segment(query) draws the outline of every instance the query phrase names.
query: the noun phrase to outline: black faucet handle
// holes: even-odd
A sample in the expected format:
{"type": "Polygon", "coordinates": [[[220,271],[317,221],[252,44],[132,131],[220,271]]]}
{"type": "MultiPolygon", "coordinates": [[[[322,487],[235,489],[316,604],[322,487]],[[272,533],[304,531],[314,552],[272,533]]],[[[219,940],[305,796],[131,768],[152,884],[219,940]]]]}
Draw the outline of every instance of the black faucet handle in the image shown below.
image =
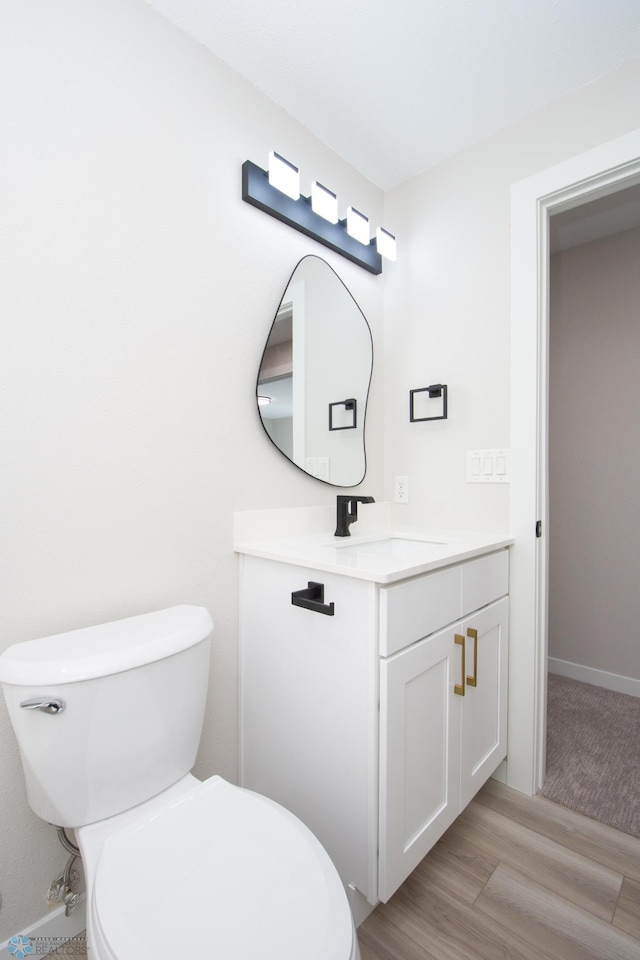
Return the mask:
{"type": "Polygon", "coordinates": [[[358,520],[357,511],[357,503],[371,503],[375,502],[373,497],[348,495],[337,495],[337,524],[334,536],[345,537],[350,536],[349,525],[358,520]]]}

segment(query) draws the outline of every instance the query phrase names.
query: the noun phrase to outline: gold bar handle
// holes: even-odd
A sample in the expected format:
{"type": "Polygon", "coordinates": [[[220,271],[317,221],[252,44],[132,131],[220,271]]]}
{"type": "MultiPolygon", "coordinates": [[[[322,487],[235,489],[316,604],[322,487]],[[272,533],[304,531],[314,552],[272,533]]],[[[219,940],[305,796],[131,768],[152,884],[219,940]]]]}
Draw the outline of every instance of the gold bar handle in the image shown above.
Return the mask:
{"type": "Polygon", "coordinates": [[[478,686],[477,685],[478,655],[478,634],[477,629],[469,628],[467,630],[467,636],[474,641],[473,668],[473,676],[467,676],[466,681],[469,686],[474,687],[478,686]]]}
{"type": "Polygon", "coordinates": [[[456,645],[461,645],[462,649],[462,655],[461,674],[462,684],[454,684],[454,693],[461,696],[465,696],[465,637],[456,633],[454,637],[456,645]]]}

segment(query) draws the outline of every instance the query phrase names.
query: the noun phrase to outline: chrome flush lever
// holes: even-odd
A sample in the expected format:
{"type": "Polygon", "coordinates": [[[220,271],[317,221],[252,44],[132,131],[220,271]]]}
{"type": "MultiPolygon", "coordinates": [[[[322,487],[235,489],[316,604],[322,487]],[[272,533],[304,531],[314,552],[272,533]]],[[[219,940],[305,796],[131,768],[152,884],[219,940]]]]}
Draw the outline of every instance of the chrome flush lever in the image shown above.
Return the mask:
{"type": "Polygon", "coordinates": [[[65,702],[56,698],[48,699],[34,698],[20,702],[20,707],[29,710],[38,710],[45,713],[54,714],[61,713],[65,708],[65,702]]]}

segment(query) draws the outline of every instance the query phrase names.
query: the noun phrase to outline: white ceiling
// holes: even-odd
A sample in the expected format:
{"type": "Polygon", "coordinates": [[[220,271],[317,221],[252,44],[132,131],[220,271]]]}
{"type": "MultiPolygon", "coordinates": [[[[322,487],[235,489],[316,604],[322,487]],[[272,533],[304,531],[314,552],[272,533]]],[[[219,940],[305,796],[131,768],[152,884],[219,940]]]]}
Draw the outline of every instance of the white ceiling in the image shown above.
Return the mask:
{"type": "Polygon", "coordinates": [[[608,73],[640,54],[640,3],[636,0],[323,0],[322,4],[308,0],[148,0],[150,5],[187,32],[251,82],[380,188],[388,189],[494,133],[501,128],[608,73]]]}

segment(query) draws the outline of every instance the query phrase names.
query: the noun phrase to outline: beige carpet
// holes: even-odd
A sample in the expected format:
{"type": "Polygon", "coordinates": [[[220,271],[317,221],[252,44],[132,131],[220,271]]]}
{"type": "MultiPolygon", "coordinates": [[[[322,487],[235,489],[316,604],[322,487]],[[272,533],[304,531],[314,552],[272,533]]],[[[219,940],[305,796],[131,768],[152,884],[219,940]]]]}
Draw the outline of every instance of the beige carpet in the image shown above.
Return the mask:
{"type": "Polygon", "coordinates": [[[550,673],[548,687],[547,732],[547,764],[542,796],[633,836],[640,837],[640,698],[615,692],[550,673]]]}

